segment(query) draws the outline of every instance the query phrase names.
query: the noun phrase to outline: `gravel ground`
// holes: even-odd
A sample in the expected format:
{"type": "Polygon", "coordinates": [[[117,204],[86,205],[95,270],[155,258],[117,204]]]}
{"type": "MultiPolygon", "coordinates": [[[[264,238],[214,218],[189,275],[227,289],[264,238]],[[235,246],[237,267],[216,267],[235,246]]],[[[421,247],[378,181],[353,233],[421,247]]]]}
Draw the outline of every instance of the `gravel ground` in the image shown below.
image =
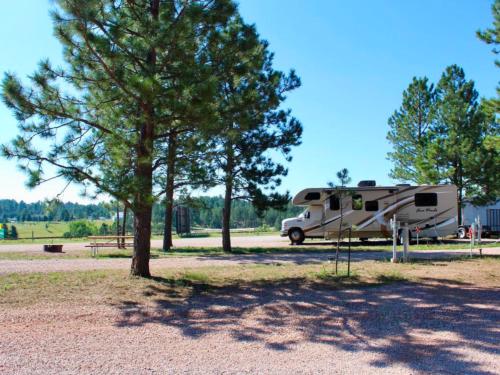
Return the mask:
{"type": "MultiPolygon", "coordinates": [[[[263,235],[261,236],[233,236],[231,240],[233,247],[264,247],[268,248],[277,247],[288,247],[290,243],[289,239],[274,235],[263,235]]],[[[173,240],[174,247],[222,247],[222,237],[200,237],[198,238],[185,238],[173,240]]],[[[38,251],[43,250],[43,245],[39,244],[17,244],[8,242],[4,244],[0,244],[0,252],[15,252],[38,251]]],[[[90,250],[84,246],[88,246],[90,241],[79,243],[64,243],[64,252],[90,250]]],[[[161,248],[163,244],[162,240],[158,239],[153,239],[150,244],[154,248],[161,248]]],[[[322,241],[315,241],[320,245],[329,243],[322,241]]],[[[56,239],[53,243],[57,243],[56,239]]]]}
{"type": "Polygon", "coordinates": [[[433,282],[423,284],[395,284],[378,287],[335,290],[292,285],[275,287],[218,290],[216,294],[193,295],[186,301],[175,303],[160,299],[148,308],[125,301],[116,305],[85,306],[65,305],[0,309],[0,374],[207,374],[296,374],[346,374],[500,374],[500,289],[433,282]]]}
{"type": "MultiPolygon", "coordinates": [[[[309,253],[261,254],[202,256],[193,257],[189,256],[151,259],[150,263],[153,274],[156,269],[167,268],[190,268],[210,266],[230,266],[248,264],[291,263],[296,264],[321,263],[331,260],[335,253],[315,252],[307,252],[309,253]]],[[[18,260],[0,260],[0,274],[39,272],[74,271],[110,269],[129,269],[131,260],[126,258],[108,259],[64,259],[57,255],[52,259],[18,260]]],[[[440,259],[465,256],[469,254],[468,250],[421,250],[410,253],[413,259],[440,259]]],[[[352,252],[352,261],[387,259],[391,258],[392,253],[386,252],[364,251],[366,252],[352,252]]],[[[483,248],[483,255],[500,255],[500,248],[483,248]]],[[[344,261],[347,255],[343,252],[341,256],[344,261]]]]}

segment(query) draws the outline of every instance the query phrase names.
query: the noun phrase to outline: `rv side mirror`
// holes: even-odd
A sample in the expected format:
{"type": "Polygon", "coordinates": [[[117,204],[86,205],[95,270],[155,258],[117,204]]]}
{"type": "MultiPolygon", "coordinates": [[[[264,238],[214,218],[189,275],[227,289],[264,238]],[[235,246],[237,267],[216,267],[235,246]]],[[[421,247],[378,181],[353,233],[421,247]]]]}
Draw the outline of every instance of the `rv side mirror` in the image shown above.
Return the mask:
{"type": "Polygon", "coordinates": [[[305,218],[309,219],[310,217],[310,212],[308,212],[305,214],[305,218]]]}

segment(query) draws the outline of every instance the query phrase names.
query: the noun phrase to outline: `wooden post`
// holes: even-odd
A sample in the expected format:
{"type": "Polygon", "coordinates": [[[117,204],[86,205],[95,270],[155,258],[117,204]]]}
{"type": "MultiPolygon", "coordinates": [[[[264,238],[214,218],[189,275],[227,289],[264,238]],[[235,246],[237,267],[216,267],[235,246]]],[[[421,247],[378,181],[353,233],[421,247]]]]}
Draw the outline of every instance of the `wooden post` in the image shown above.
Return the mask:
{"type": "Polygon", "coordinates": [[[116,209],[116,227],[117,243],[117,247],[120,248],[120,238],[119,240],[120,232],[120,228],[119,211],[119,203],[117,200],[116,209]]]}
{"type": "Polygon", "coordinates": [[[351,241],[352,231],[352,227],[350,227],[349,230],[349,235],[348,252],[348,267],[347,276],[350,277],[350,269],[351,251],[351,241]]]}
{"type": "Polygon", "coordinates": [[[472,252],[475,240],[475,223],[471,224],[471,230],[470,247],[470,256],[472,259],[473,254],[472,252]]]}

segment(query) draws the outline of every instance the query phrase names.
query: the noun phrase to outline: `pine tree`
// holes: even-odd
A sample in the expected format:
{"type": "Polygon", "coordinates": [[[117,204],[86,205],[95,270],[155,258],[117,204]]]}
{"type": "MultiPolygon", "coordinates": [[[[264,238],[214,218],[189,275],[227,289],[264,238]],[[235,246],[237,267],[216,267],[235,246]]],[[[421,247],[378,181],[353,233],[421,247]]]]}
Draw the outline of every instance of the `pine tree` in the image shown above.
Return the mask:
{"type": "Polygon", "coordinates": [[[233,200],[242,199],[251,201],[259,214],[268,208],[282,208],[289,200],[288,194],[279,194],[274,190],[281,182],[281,176],[286,175],[287,171],[283,165],[272,160],[267,154],[270,150],[281,152],[287,161],[291,160],[290,153],[292,147],[301,143],[302,126],[295,118],[290,117],[290,111],[279,109],[280,104],[284,101],[286,93],[300,86],[300,81],[293,70],[287,75],[273,68],[273,56],[268,50],[268,43],[260,39],[254,27],[246,24],[239,17],[234,17],[229,25],[213,38],[210,43],[211,58],[217,68],[219,98],[218,103],[219,119],[213,148],[217,151],[216,163],[221,172],[220,182],[224,185],[225,190],[222,214],[223,251],[231,251],[230,234],[231,205],[233,200]]]}
{"type": "Polygon", "coordinates": [[[388,157],[395,163],[390,176],[403,181],[410,181],[420,184],[451,183],[457,186],[458,219],[461,223],[461,207],[465,194],[479,202],[491,199],[498,191],[499,160],[498,135],[498,126],[495,121],[495,116],[479,103],[473,81],[466,80],[464,70],[455,65],[446,68],[436,88],[425,79],[414,79],[403,95],[403,103],[400,109],[393,114],[389,120],[390,129],[387,137],[394,147],[388,157]]]}
{"type": "MultiPolygon", "coordinates": [[[[169,133],[167,140],[163,145],[165,149],[163,166],[164,170],[164,178],[160,178],[160,185],[164,187],[165,199],[163,251],[169,251],[172,246],[172,232],[174,199],[174,193],[182,188],[185,197],[188,193],[188,189],[204,189],[213,186],[215,175],[210,163],[210,155],[202,130],[203,126],[196,129],[192,126],[183,125],[173,128],[169,133]]],[[[204,121],[210,120],[205,117],[204,121]]]]}
{"type": "Polygon", "coordinates": [[[349,176],[349,172],[347,168],[344,168],[336,173],[337,181],[338,179],[339,184],[335,184],[334,182],[328,182],[328,186],[333,189],[332,194],[333,198],[338,200],[340,212],[340,216],[338,233],[337,240],[335,262],[335,273],[338,274],[338,263],[340,248],[340,244],[342,237],[344,210],[344,205],[346,198],[350,195],[350,191],[346,189],[347,185],[351,182],[351,178],[349,176]]]}
{"type": "Polygon", "coordinates": [[[390,175],[394,179],[419,183],[428,183],[436,180],[435,170],[429,162],[427,152],[427,147],[432,138],[433,124],[435,120],[436,104],[436,97],[434,85],[429,83],[427,78],[418,78],[414,77],[411,83],[403,93],[403,99],[401,107],[389,118],[388,123],[390,129],[386,137],[393,146],[393,151],[388,154],[388,158],[394,163],[390,175]]]}
{"type": "Polygon", "coordinates": [[[2,84],[4,102],[11,108],[19,122],[20,134],[11,145],[3,148],[4,156],[18,159],[29,178],[29,184],[34,187],[53,177],[44,174],[48,165],[56,168],[58,176],[95,190],[95,194],[106,193],[121,201],[134,213],[134,248],[131,271],[132,275],[149,276],[150,242],[154,176],[158,167],[155,142],[164,138],[174,122],[210,111],[208,104],[213,94],[214,83],[204,74],[206,62],[199,59],[199,50],[212,30],[224,24],[236,9],[230,0],[169,1],[163,0],[145,0],[121,2],[110,0],[57,0],[58,9],[53,13],[55,34],[64,46],[65,68],[55,68],[47,61],[42,61],[38,69],[30,78],[30,85],[25,87],[13,73],[6,74],[2,84]],[[36,139],[42,139],[50,147],[36,148],[36,139]]]}
{"type": "MultiPolygon", "coordinates": [[[[497,199],[500,194],[500,180],[498,177],[500,174],[499,168],[500,164],[500,137],[498,129],[499,124],[498,115],[500,112],[500,85],[496,85],[497,97],[489,99],[483,99],[482,102],[483,111],[490,116],[496,121],[495,128],[497,130],[486,136],[483,144],[485,152],[488,156],[488,160],[485,164],[481,175],[485,181],[481,184],[488,186],[485,194],[478,199],[478,204],[497,199]]],[[[498,47],[500,43],[500,0],[495,0],[492,6],[492,12],[494,19],[492,28],[477,32],[478,37],[485,42],[493,46],[493,53],[497,56],[500,52],[498,47]]],[[[495,58],[495,65],[500,68],[500,61],[495,58]]]]}
{"type": "MultiPolygon", "coordinates": [[[[500,49],[498,47],[500,43],[500,0],[495,0],[492,6],[492,13],[494,18],[493,27],[485,30],[486,31],[478,31],[477,36],[486,43],[493,46],[493,52],[496,56],[500,53],[500,49]]],[[[497,86],[497,98],[493,98],[485,101],[486,110],[489,110],[490,112],[498,114],[500,111],[500,86],[497,86]]],[[[497,58],[494,63],[498,67],[500,67],[500,62],[497,58]]]]}
{"type": "Polygon", "coordinates": [[[439,173],[439,179],[444,182],[449,182],[457,186],[458,192],[457,199],[459,224],[462,224],[461,209],[465,194],[483,194],[492,190],[487,181],[496,181],[500,171],[500,166],[490,163],[499,157],[485,148],[485,141],[490,134],[499,134],[494,119],[483,111],[478,100],[479,95],[472,80],[467,80],[463,69],[455,65],[446,68],[437,86],[437,108],[435,132],[435,138],[429,146],[430,153],[435,160],[439,173]]]}

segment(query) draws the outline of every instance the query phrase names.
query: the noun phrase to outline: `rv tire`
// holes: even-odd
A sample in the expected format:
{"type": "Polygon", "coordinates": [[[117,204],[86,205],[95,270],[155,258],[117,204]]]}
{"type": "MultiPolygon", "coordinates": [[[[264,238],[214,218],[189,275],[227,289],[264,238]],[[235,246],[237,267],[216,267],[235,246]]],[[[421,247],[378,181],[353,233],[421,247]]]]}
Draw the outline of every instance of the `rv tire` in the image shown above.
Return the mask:
{"type": "Polygon", "coordinates": [[[292,244],[294,245],[298,245],[302,244],[305,238],[305,236],[303,232],[300,228],[291,228],[289,232],[289,238],[292,244]]]}

